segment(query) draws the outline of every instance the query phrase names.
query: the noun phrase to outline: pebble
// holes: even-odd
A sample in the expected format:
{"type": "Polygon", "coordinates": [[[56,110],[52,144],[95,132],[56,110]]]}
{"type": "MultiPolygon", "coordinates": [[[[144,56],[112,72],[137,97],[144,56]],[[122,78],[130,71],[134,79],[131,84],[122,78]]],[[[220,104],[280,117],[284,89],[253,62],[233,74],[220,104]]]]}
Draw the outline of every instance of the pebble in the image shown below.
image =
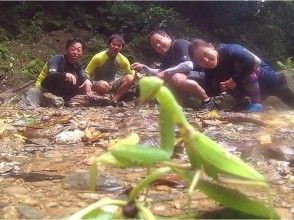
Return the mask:
{"type": "Polygon", "coordinates": [[[59,203],[55,202],[50,202],[46,204],[47,209],[48,208],[52,208],[60,206],[59,205],[59,203]]]}
{"type": "Polygon", "coordinates": [[[126,115],[122,113],[121,113],[117,113],[116,116],[118,118],[122,118],[126,115]]]}
{"type": "Polygon", "coordinates": [[[97,195],[99,194],[93,193],[81,193],[76,196],[81,199],[86,199],[97,200],[101,199],[101,196],[97,195]]]}
{"type": "Polygon", "coordinates": [[[39,204],[39,202],[31,198],[28,198],[24,200],[24,202],[25,204],[34,206],[39,204]]]}
{"type": "Polygon", "coordinates": [[[174,206],[176,209],[180,209],[181,208],[181,204],[178,202],[177,201],[174,205],[174,206]]]}
{"type": "Polygon", "coordinates": [[[61,205],[65,207],[70,207],[71,205],[71,203],[66,201],[64,201],[60,202],[61,205]]]}
{"type": "Polygon", "coordinates": [[[166,208],[166,206],[162,205],[157,205],[153,208],[155,212],[156,211],[164,211],[166,208]]]}
{"type": "Polygon", "coordinates": [[[158,191],[170,192],[171,190],[171,188],[165,185],[159,185],[154,188],[158,191]]]}

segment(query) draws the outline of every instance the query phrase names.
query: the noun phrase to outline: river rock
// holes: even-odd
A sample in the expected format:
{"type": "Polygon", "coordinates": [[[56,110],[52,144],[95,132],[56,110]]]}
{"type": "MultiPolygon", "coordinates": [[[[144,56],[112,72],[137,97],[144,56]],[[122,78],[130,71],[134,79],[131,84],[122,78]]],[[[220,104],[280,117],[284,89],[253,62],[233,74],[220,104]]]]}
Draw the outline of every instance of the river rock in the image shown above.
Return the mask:
{"type": "Polygon", "coordinates": [[[64,131],[58,134],[55,138],[55,142],[59,144],[70,144],[77,143],[81,142],[83,135],[84,137],[84,132],[78,129],[76,129],[72,131],[64,131]]]}
{"type": "Polygon", "coordinates": [[[20,214],[21,218],[30,219],[40,219],[44,217],[44,214],[39,210],[34,207],[27,205],[22,205],[18,207],[18,210],[20,214]]]}
{"type": "MultiPolygon", "coordinates": [[[[88,171],[77,171],[79,172],[72,173],[66,176],[63,180],[63,184],[64,188],[72,188],[80,190],[89,190],[90,174],[88,171]]],[[[102,174],[98,174],[97,176],[96,189],[99,191],[106,191],[111,192],[123,189],[123,187],[119,182],[119,181],[112,176],[108,174],[106,175],[102,174]]]]}
{"type": "Polygon", "coordinates": [[[60,107],[64,106],[64,101],[62,97],[57,97],[59,96],[54,95],[51,93],[43,93],[42,97],[41,98],[41,106],[46,107],[60,107]]]}

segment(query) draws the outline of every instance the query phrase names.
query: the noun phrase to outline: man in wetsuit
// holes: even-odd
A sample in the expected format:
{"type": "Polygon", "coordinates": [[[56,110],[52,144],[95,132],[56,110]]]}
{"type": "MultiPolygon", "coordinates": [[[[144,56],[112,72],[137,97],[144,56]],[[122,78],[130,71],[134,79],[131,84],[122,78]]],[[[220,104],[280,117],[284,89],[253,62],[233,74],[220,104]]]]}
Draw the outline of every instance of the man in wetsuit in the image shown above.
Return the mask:
{"type": "Polygon", "coordinates": [[[248,96],[250,99],[250,103],[245,107],[248,112],[260,112],[263,108],[261,103],[269,94],[273,95],[280,85],[280,84],[277,72],[255,55],[243,46],[236,44],[227,44],[221,43],[215,49],[212,44],[200,39],[196,39],[190,44],[189,49],[190,57],[197,62],[198,65],[205,69],[206,75],[206,87],[208,94],[214,96],[219,94],[222,92],[227,92],[234,96],[237,101],[242,100],[243,97],[248,96]]]}
{"type": "Polygon", "coordinates": [[[63,97],[64,101],[67,101],[79,93],[83,93],[91,96],[93,93],[91,89],[92,84],[85,73],[83,66],[80,60],[83,54],[84,44],[80,39],[75,38],[67,41],[65,54],[56,55],[50,58],[49,60],[42,69],[36,82],[36,86],[43,91],[47,91],[57,96],[63,97]]]}
{"type": "Polygon", "coordinates": [[[93,57],[87,66],[85,71],[90,78],[93,82],[92,90],[101,95],[110,93],[112,91],[115,93],[112,99],[113,104],[115,104],[122,100],[122,99],[134,84],[134,71],[130,69],[130,64],[128,60],[124,55],[120,53],[125,45],[125,42],[122,36],[117,34],[115,34],[108,38],[108,44],[107,42],[108,49],[98,53],[93,57]],[[118,74],[122,74],[125,75],[121,77],[117,77],[118,74]]]}
{"type": "Polygon", "coordinates": [[[166,32],[162,30],[157,30],[150,33],[149,37],[149,41],[154,50],[162,56],[162,60],[160,68],[157,69],[151,68],[141,63],[136,62],[132,64],[132,68],[138,71],[141,71],[146,74],[150,75],[154,75],[158,77],[163,79],[169,84],[173,86],[180,91],[183,91],[195,97],[199,98],[202,102],[201,110],[214,108],[214,103],[213,98],[210,98],[202,87],[205,80],[205,75],[202,71],[195,70],[192,62],[189,56],[188,50],[189,42],[185,40],[181,39],[172,40],[170,36],[166,32]]]}

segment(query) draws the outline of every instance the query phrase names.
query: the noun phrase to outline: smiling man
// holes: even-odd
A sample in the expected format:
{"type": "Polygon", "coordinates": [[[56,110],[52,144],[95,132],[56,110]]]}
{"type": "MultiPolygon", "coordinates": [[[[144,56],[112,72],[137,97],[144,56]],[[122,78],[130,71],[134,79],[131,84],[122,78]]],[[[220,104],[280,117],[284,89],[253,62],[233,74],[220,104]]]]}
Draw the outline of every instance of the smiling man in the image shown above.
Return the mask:
{"type": "Polygon", "coordinates": [[[83,66],[80,60],[83,54],[84,45],[82,40],[77,38],[67,40],[65,53],[51,57],[41,71],[38,78],[36,82],[36,87],[43,91],[48,92],[61,97],[66,101],[73,97],[79,93],[83,93],[90,96],[93,94],[91,88],[92,84],[85,73],[83,66]]]}
{"type": "Polygon", "coordinates": [[[178,39],[172,40],[170,36],[166,32],[162,30],[157,30],[150,33],[149,37],[149,41],[151,45],[156,52],[162,56],[162,60],[160,68],[157,69],[151,68],[141,63],[136,62],[132,64],[132,68],[138,71],[140,71],[148,75],[154,75],[162,79],[169,84],[173,86],[180,91],[185,92],[194,97],[199,98],[202,102],[201,110],[208,110],[214,107],[214,103],[213,98],[208,97],[204,89],[203,88],[205,80],[205,76],[203,72],[193,66],[193,62],[191,60],[189,56],[188,50],[189,42],[183,39],[178,39]]]}
{"type": "Polygon", "coordinates": [[[113,34],[115,35],[110,36],[107,43],[108,49],[98,53],[93,57],[87,66],[85,71],[90,78],[93,82],[92,90],[101,95],[107,94],[112,91],[115,93],[112,99],[113,103],[115,104],[120,101],[134,84],[134,72],[131,68],[128,60],[125,56],[120,53],[125,45],[125,42],[122,36],[117,34],[113,34]],[[125,76],[119,77],[116,76],[122,74],[125,76]]]}
{"type": "Polygon", "coordinates": [[[236,44],[227,44],[221,43],[215,48],[212,44],[200,39],[194,39],[189,48],[189,52],[192,59],[196,61],[198,65],[205,69],[206,73],[206,82],[208,95],[216,95],[226,91],[235,97],[237,101],[242,100],[242,98],[246,96],[250,98],[250,103],[245,107],[248,112],[257,112],[262,111],[263,107],[261,102],[269,95],[274,93],[274,91],[279,87],[279,79],[276,71],[255,55],[243,46],[236,44]]]}

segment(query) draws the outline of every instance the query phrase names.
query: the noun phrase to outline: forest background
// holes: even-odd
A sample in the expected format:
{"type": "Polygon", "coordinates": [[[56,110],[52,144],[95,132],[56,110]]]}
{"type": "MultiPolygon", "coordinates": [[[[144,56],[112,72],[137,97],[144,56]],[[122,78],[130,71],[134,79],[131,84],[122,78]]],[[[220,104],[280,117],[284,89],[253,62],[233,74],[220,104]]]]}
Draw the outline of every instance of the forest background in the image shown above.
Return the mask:
{"type": "Polygon", "coordinates": [[[36,79],[41,68],[52,55],[62,53],[69,37],[81,37],[86,43],[85,55],[82,62],[86,65],[94,54],[106,48],[105,41],[113,33],[123,34],[127,44],[123,52],[131,62],[139,61],[150,65],[159,58],[149,45],[147,36],[153,29],[164,29],[174,37],[190,40],[197,37],[211,42],[216,46],[219,42],[230,43],[238,43],[245,46],[277,69],[282,67],[278,63],[285,64],[287,59],[293,65],[294,43],[294,2],[288,1],[281,2],[273,1],[211,1],[207,2],[203,1],[127,1],[71,2],[67,1],[61,2],[0,2],[0,75],[4,80],[0,87],[0,91],[31,79],[36,79]]]}

